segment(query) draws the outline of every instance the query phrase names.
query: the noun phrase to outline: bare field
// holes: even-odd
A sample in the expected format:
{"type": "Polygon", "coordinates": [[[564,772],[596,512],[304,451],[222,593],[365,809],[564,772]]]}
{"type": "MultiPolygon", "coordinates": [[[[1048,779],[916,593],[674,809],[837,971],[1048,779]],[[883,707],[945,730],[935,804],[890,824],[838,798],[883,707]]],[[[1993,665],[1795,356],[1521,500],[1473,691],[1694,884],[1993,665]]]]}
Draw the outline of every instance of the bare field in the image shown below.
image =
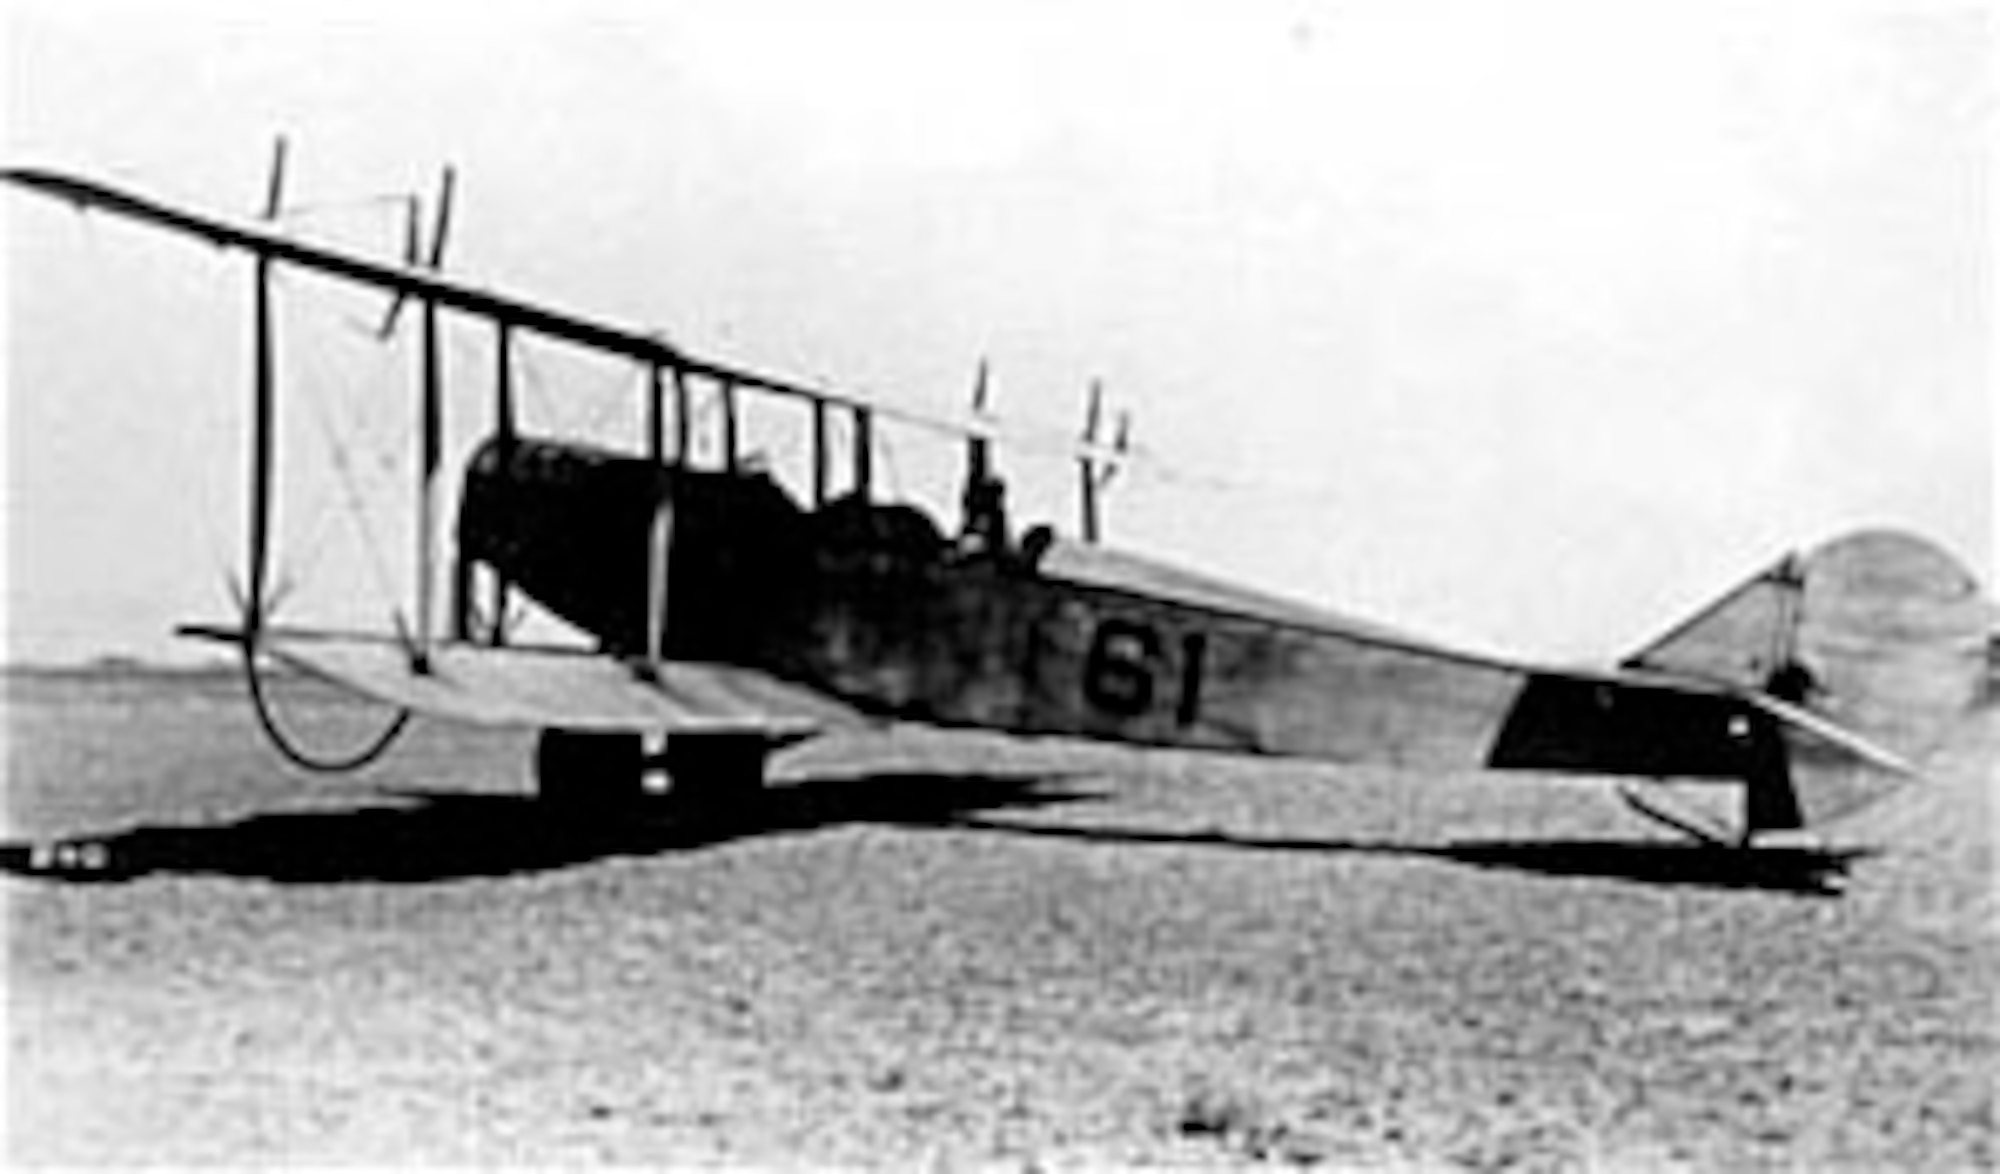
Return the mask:
{"type": "MultiPolygon", "coordinates": [[[[1988,807],[2000,730],[1990,712],[1971,723],[1934,780],[1896,797],[1841,831],[1881,851],[1854,858],[1840,895],[1841,854],[1705,852],[1668,841],[1587,782],[1439,777],[904,731],[809,746],[777,760],[778,786],[754,819],[730,826],[563,826],[529,801],[528,737],[426,725],[374,771],[331,781],[293,773],[259,742],[233,682],[219,679],[18,675],[7,678],[8,1155],[14,1163],[706,1164],[1034,1169],[1280,1164],[1468,1169],[1990,1168],[1995,1164],[1996,962],[1988,807]],[[103,872],[35,873],[34,848],[57,839],[103,846],[103,872]]],[[[306,737],[338,743],[366,732],[375,714],[296,686],[285,706],[306,737]]]]}

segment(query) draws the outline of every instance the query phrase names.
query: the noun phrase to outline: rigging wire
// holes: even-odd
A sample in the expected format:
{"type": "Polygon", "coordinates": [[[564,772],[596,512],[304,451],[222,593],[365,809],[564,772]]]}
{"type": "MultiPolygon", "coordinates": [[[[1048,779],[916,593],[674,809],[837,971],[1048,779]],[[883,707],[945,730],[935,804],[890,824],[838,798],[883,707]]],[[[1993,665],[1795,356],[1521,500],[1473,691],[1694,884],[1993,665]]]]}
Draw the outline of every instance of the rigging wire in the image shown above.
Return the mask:
{"type": "Polygon", "coordinates": [[[521,339],[517,344],[513,358],[517,375],[516,388],[520,401],[521,417],[525,418],[531,414],[546,419],[553,419],[559,415],[544,381],[537,352],[521,339]]]}
{"type": "Polygon", "coordinates": [[[383,545],[373,527],[355,470],[352,450],[339,436],[322,403],[313,399],[314,415],[343,496],[343,502],[354,525],[370,571],[374,587],[386,609],[393,613],[395,594],[382,552],[383,545]]]}
{"type": "Polygon", "coordinates": [[[400,209],[412,198],[408,192],[386,191],[344,198],[284,204],[276,220],[282,223],[302,221],[314,217],[377,211],[386,207],[400,209]]]}
{"type": "MultiPolygon", "coordinates": [[[[308,579],[326,555],[327,546],[320,542],[336,505],[344,505],[373,579],[372,586],[383,609],[393,614],[395,594],[382,553],[384,547],[372,524],[372,516],[364,495],[355,455],[358,447],[375,451],[386,473],[394,474],[395,463],[389,446],[381,443],[365,425],[369,419],[393,418],[392,414],[375,413],[359,422],[350,419],[336,422],[332,409],[350,401],[338,399],[321,373],[332,365],[327,358],[327,344],[316,333],[306,332],[305,356],[296,366],[304,384],[302,397],[306,402],[336,477],[334,487],[321,486],[313,506],[306,558],[294,571],[299,578],[308,579]],[[353,443],[343,440],[342,432],[352,433],[353,443]],[[340,495],[338,502],[330,500],[336,489],[340,495]]],[[[366,394],[387,384],[381,370],[392,361],[378,344],[367,347],[369,365],[375,369],[358,381],[366,394]]]]}

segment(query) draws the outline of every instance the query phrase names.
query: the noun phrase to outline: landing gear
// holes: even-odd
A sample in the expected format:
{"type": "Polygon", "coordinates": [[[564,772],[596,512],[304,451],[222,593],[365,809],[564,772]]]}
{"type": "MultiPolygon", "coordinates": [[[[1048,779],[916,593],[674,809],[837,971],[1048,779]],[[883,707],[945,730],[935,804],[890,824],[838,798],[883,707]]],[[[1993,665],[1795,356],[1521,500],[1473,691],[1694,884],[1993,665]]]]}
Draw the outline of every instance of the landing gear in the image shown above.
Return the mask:
{"type": "Polygon", "coordinates": [[[712,817],[748,806],[764,788],[767,757],[778,744],[762,734],[683,734],[668,736],[663,753],[648,756],[642,734],[548,729],[542,732],[536,748],[535,774],[542,800],[567,812],[604,813],[648,808],[712,817]],[[664,767],[671,785],[663,792],[648,788],[648,769],[664,767]]]}
{"type": "Polygon", "coordinates": [[[662,759],[672,784],[667,797],[677,810],[710,818],[746,808],[764,790],[767,760],[774,744],[763,735],[718,734],[714,735],[670,735],[662,759]]]}
{"type": "Polygon", "coordinates": [[[545,729],[538,739],[535,757],[535,774],[540,797],[547,803],[568,813],[600,812],[632,807],[642,800],[645,760],[642,736],[636,733],[545,729]]]}
{"type": "Polygon", "coordinates": [[[1788,746],[1776,721],[1764,714],[1743,714],[1732,718],[1727,731],[1737,748],[1741,765],[1741,789],[1733,812],[1726,812],[1713,783],[1679,782],[1669,779],[1632,780],[1620,787],[1621,796],[1636,812],[1710,847],[1753,848],[1761,835],[1804,831],[1806,824],[1790,769],[1788,746]]]}

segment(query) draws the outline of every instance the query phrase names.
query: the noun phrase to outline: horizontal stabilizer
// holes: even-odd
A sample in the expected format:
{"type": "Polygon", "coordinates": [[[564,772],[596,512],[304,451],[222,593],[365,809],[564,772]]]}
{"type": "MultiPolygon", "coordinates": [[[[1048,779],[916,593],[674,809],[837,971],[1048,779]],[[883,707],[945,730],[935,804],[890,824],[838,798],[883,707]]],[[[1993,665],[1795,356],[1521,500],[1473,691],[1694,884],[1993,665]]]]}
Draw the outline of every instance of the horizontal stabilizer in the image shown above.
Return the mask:
{"type": "Polygon", "coordinates": [[[1868,764],[1899,775],[1914,777],[1921,773],[1916,764],[1859,734],[1819,715],[1766,694],[1749,693],[1745,696],[1751,703],[1797,730],[1850,754],[1868,764]]]}
{"type": "Polygon", "coordinates": [[[1792,820],[1778,826],[1817,827],[1870,806],[1922,776],[1918,765],[1866,736],[1824,716],[1765,694],[1748,692],[1745,699],[1779,723],[1789,749],[1792,820]]]}

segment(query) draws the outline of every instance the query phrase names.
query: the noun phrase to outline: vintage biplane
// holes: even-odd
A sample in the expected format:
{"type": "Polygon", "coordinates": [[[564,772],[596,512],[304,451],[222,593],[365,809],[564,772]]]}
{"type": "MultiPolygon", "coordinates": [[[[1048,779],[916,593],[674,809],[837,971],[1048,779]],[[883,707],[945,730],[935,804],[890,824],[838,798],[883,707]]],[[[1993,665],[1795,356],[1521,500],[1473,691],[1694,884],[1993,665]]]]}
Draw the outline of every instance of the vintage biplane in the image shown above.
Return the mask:
{"type": "MultiPolygon", "coordinates": [[[[183,631],[240,646],[259,714],[282,749],[315,766],[355,765],[380,751],[396,728],[347,763],[317,763],[289,746],[265,710],[258,661],[305,670],[407,713],[539,729],[535,771],[540,796],[575,812],[660,801],[710,813],[752,803],[772,751],[830,730],[895,720],[1166,747],[1439,769],[1585,773],[1614,781],[1638,810],[1701,839],[1748,846],[1758,835],[1819,826],[1907,779],[1977,695],[1989,616],[1972,577],[1935,545],[1897,531],[1863,531],[1781,559],[1614,667],[1567,669],[1477,655],[1055,534],[1010,527],[991,447],[1004,436],[983,417],[923,419],[968,447],[963,519],[948,530],[916,505],[877,499],[871,438],[880,419],[918,419],[884,398],[850,395],[698,357],[650,334],[460,282],[414,257],[388,262],[304,240],[277,227],[280,164],[263,221],[206,215],[54,170],[9,169],[5,180],[30,192],[244,252],[253,263],[255,303],[247,580],[239,621],[183,631]],[[280,266],[315,271],[415,308],[421,333],[415,580],[409,620],[367,633],[280,626],[268,617],[275,401],[272,273],[280,266]],[[524,433],[516,426],[511,355],[527,334],[564,341],[637,366],[644,442],[630,451],[524,433]],[[441,315],[495,330],[494,429],[466,461],[453,533],[439,527],[444,382],[437,357],[441,315]],[[749,395],[793,403],[811,420],[810,497],[738,457],[737,404],[749,395]],[[511,641],[496,615],[522,597],[589,637],[568,647],[511,641]],[[697,461],[689,396],[697,390],[721,403],[715,459],[697,461]]],[[[1095,492],[1126,450],[1088,437],[1070,453],[1083,477],[1085,539],[1095,539],[1095,492]]]]}

